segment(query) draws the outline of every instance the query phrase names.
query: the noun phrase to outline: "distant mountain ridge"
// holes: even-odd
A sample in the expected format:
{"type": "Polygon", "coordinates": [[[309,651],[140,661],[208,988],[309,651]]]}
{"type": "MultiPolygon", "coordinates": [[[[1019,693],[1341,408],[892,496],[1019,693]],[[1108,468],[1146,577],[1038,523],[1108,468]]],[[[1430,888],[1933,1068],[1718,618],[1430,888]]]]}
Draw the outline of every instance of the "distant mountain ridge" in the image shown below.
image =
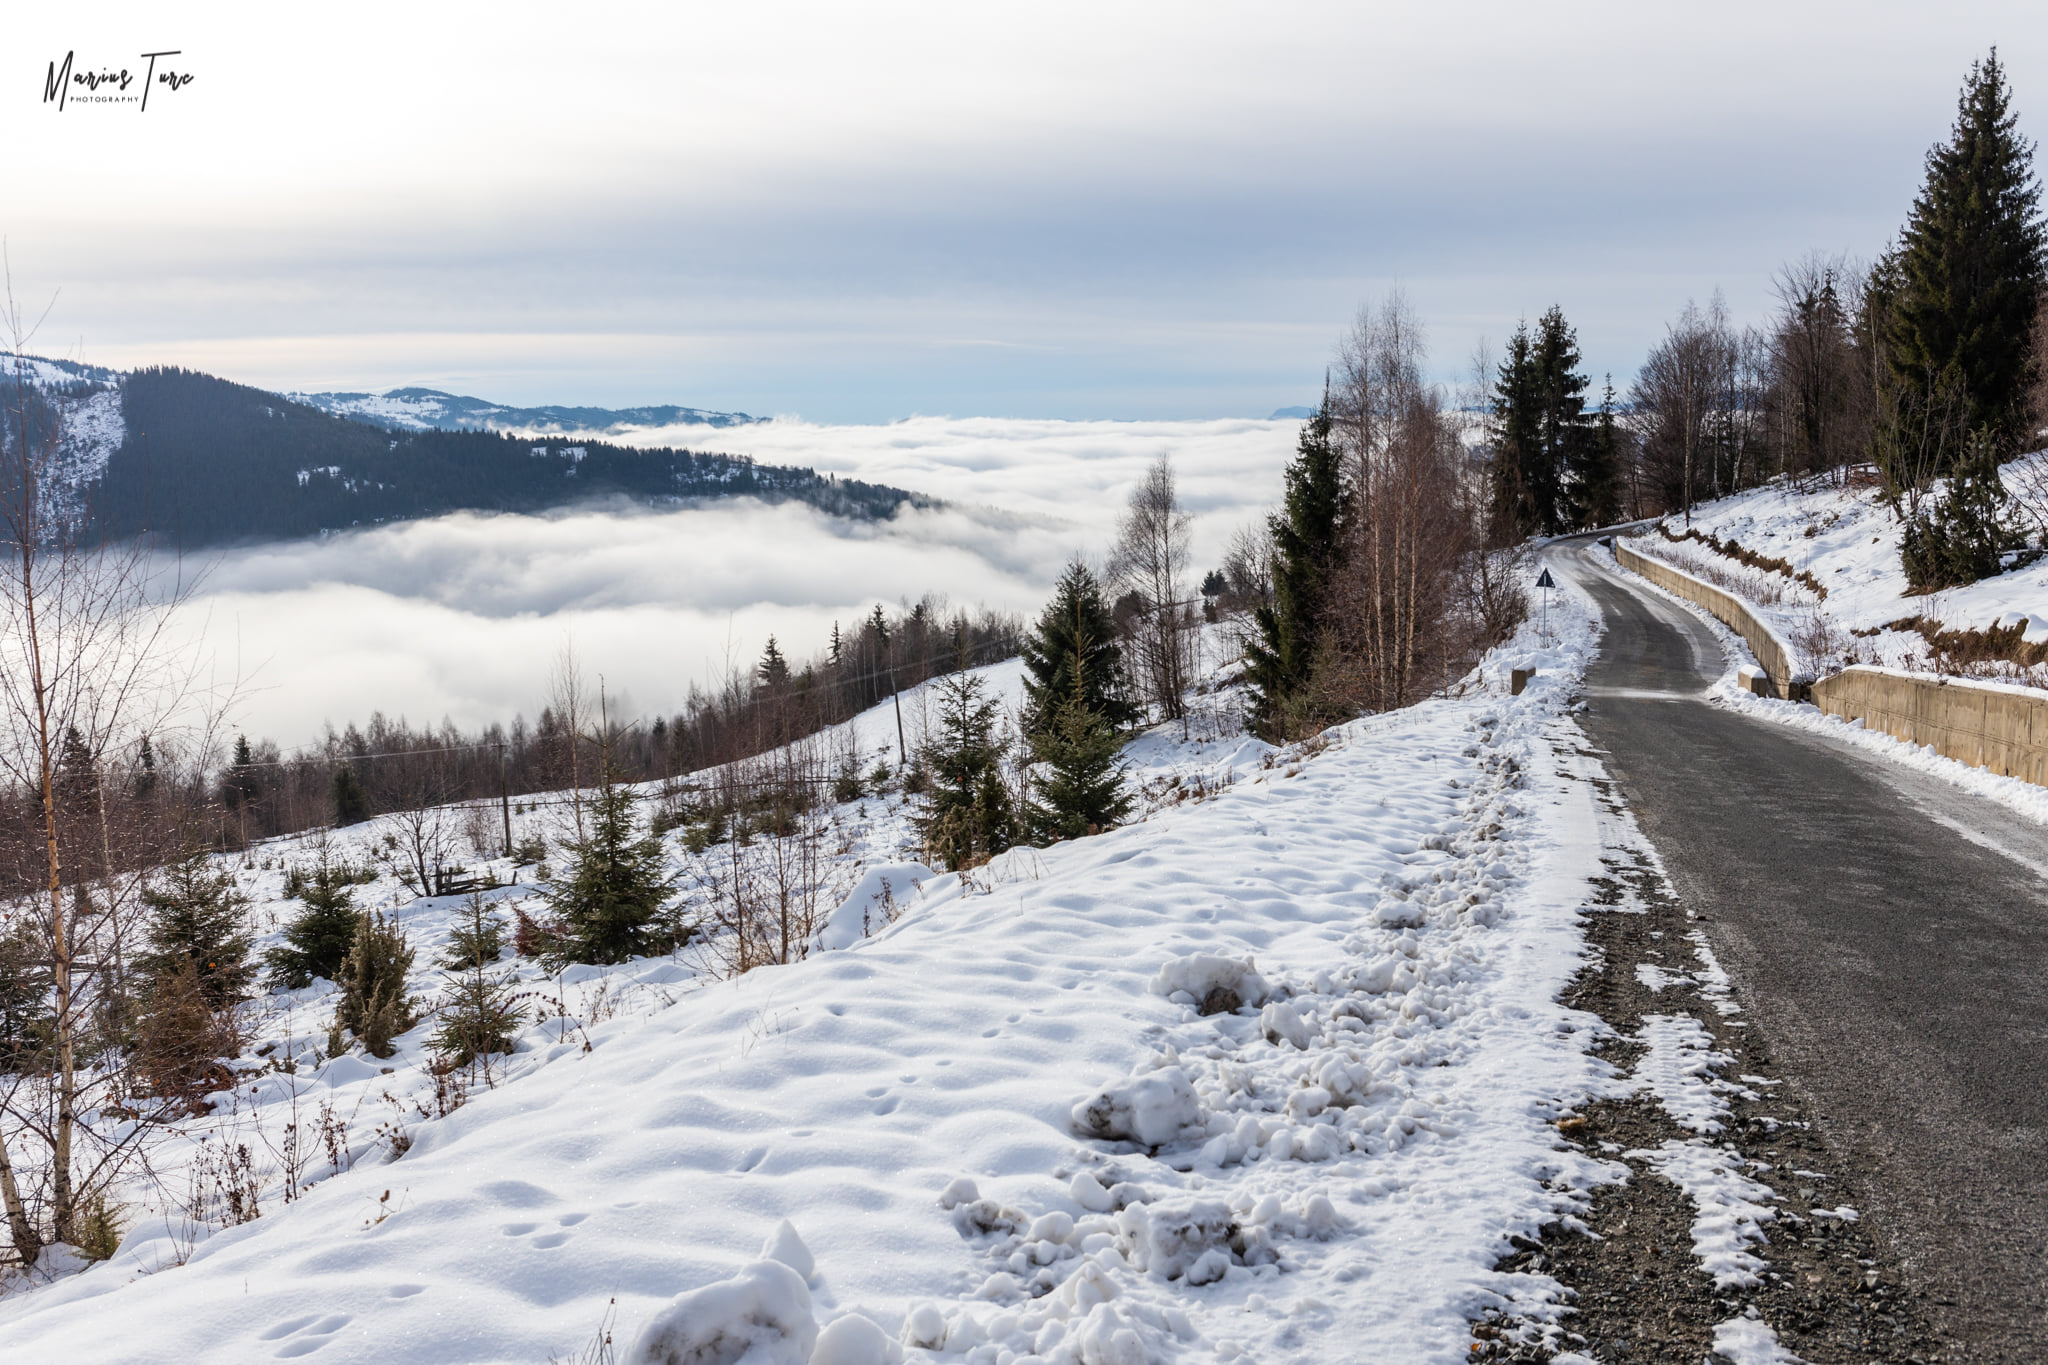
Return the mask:
{"type": "Polygon", "coordinates": [[[282,396],[331,414],[394,430],[490,431],[516,434],[617,435],[636,430],[685,425],[728,428],[769,420],[738,412],[721,412],[676,405],[653,405],[618,409],[559,405],[519,407],[423,387],[404,387],[377,394],[354,392],[289,393],[282,396]]]}
{"type": "MultiPolygon", "coordinates": [[[[751,457],[670,447],[637,448],[594,439],[431,425],[380,425],[195,371],[162,366],[123,372],[36,357],[0,356],[0,381],[11,399],[17,375],[28,383],[30,440],[55,433],[57,450],[41,493],[58,518],[110,539],[149,533],[186,548],[308,537],[462,511],[537,513],[590,501],[623,499],[646,506],[681,506],[734,497],[805,502],[833,515],[886,520],[903,505],[932,506],[933,500],[903,489],[817,473],[811,468],[757,464],[751,457]]],[[[612,410],[556,408],[524,411],[570,414],[612,410]]],[[[667,413],[690,409],[653,408],[626,412],[667,413]]]]}

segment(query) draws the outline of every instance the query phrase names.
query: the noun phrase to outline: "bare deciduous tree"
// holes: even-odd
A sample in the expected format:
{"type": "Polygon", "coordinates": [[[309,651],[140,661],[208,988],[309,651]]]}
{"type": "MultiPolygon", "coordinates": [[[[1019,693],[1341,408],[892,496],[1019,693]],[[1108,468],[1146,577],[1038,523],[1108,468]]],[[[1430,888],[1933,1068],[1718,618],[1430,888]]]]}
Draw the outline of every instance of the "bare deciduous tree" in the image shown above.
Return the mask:
{"type": "Polygon", "coordinates": [[[0,1077],[0,1197],[14,1254],[29,1265],[49,1242],[74,1242],[85,1208],[115,1181],[147,1129],[104,1116],[124,1100],[117,1043],[86,1027],[95,1015],[115,1011],[140,871],[116,844],[107,772],[196,701],[192,679],[166,634],[173,614],[195,585],[159,562],[146,544],[96,542],[87,535],[87,512],[62,478],[66,399],[33,381],[25,349],[34,331],[13,298],[10,280],[4,318],[8,347],[4,419],[0,417],[0,780],[35,812],[35,868],[10,868],[9,884],[36,888],[16,908],[48,987],[46,1053],[0,1077]]]}
{"type": "Polygon", "coordinates": [[[1456,429],[1443,411],[1441,395],[1425,379],[1426,331],[1404,297],[1398,293],[1363,309],[1342,345],[1331,400],[1348,472],[1345,551],[1332,600],[1328,658],[1317,666],[1327,712],[1404,706],[1445,681],[1470,648],[1459,612],[1462,582],[1478,550],[1471,486],[1456,429]]]}
{"type": "Polygon", "coordinates": [[[1130,632],[1134,670],[1164,720],[1184,720],[1186,713],[1186,692],[1195,670],[1198,620],[1186,589],[1191,550],[1191,516],[1178,504],[1171,456],[1162,452],[1131,494],[1108,569],[1128,594],[1136,595],[1125,621],[1130,632]]]}

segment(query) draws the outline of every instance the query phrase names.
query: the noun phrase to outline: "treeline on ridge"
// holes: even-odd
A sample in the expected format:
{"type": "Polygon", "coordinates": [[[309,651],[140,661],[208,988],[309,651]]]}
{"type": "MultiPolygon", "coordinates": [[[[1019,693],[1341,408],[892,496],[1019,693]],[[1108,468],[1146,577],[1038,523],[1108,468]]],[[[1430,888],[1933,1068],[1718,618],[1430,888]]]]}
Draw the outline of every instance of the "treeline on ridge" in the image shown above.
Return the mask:
{"type": "Polygon", "coordinates": [[[838,515],[887,518],[903,503],[925,501],[905,490],[818,474],[809,468],[760,465],[747,457],[667,448],[641,449],[585,440],[533,439],[467,431],[392,431],[332,414],[253,388],[184,369],[157,367],[130,372],[121,387],[126,436],[82,498],[93,533],[113,539],[152,532],[162,544],[193,548],[252,540],[296,538],[459,511],[536,512],[578,501],[614,497],[659,505],[742,495],[773,501],[797,499],[838,515]]]}

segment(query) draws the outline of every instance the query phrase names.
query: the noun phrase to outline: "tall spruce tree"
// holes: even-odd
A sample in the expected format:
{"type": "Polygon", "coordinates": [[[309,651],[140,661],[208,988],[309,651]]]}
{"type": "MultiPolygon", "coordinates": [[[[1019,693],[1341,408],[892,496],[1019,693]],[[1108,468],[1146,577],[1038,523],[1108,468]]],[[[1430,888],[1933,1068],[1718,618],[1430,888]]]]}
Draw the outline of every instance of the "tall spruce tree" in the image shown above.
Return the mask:
{"type": "Polygon", "coordinates": [[[1574,528],[1574,508],[1569,493],[1576,481],[1574,467],[1582,457],[1591,431],[1584,408],[1589,378],[1579,370],[1581,358],[1574,330],[1554,304],[1539,320],[1533,353],[1540,403],[1537,419],[1540,465],[1543,470],[1546,499],[1544,529],[1547,534],[1558,534],[1574,528]]]}
{"type": "Polygon", "coordinates": [[[1489,437],[1492,448],[1491,492],[1495,538],[1505,542],[1536,535],[1556,535],[1573,528],[1576,510],[1574,465],[1583,457],[1590,433],[1583,397],[1590,381],[1578,369],[1580,358],[1574,330],[1555,304],[1542,315],[1533,334],[1524,323],[1510,339],[1496,377],[1489,437]]]}
{"type": "Polygon", "coordinates": [[[1098,579],[1078,558],[1068,565],[1035,626],[1019,647],[1026,670],[1023,726],[1027,735],[1036,735],[1050,729],[1059,710],[1077,703],[1115,730],[1135,724],[1141,712],[1129,699],[1127,681],[1114,619],[1098,579]]]}
{"type": "Polygon", "coordinates": [[[1590,428],[1586,433],[1572,473],[1572,501],[1577,525],[1583,528],[1612,525],[1620,519],[1620,476],[1622,435],[1614,418],[1614,391],[1610,375],[1606,382],[1600,406],[1590,428]]]}
{"type": "Polygon", "coordinates": [[[1327,393],[1323,404],[1304,425],[1298,437],[1297,454],[1286,471],[1284,511],[1271,518],[1273,601],[1254,610],[1256,637],[1247,644],[1247,677],[1253,692],[1249,719],[1255,734],[1277,743],[1315,721],[1302,713],[1323,629],[1327,596],[1340,556],[1344,504],[1341,457],[1332,440],[1332,421],[1327,393]]]}
{"type": "MultiPolygon", "coordinates": [[[[1918,389],[1946,381],[1955,384],[1966,407],[1963,433],[1990,433],[1999,459],[2010,458],[2029,434],[2025,425],[2033,330],[2048,272],[2033,145],[2019,136],[2008,83],[1995,49],[1966,76],[1950,141],[1929,150],[1925,179],[1899,243],[1897,294],[1890,300],[1887,357],[1892,383],[1918,389]]],[[[1963,460],[1969,436],[1950,440],[1930,471],[1939,476],[1963,460]]]]}
{"type": "Polygon", "coordinates": [[[143,893],[143,903],[151,913],[146,927],[147,949],[140,966],[159,983],[178,976],[190,967],[207,1008],[219,1012],[247,999],[255,969],[250,960],[252,940],[245,914],[247,902],[238,890],[232,872],[212,869],[203,855],[195,854],[167,867],[160,881],[143,893]]]}
{"type": "Polygon", "coordinates": [[[352,764],[343,764],[336,768],[331,787],[331,796],[336,826],[345,826],[362,823],[368,819],[370,813],[366,794],[352,764]]]}
{"type": "Polygon", "coordinates": [[[1524,321],[1509,338],[1496,372],[1487,431],[1490,454],[1489,472],[1490,538],[1497,544],[1509,544],[1542,533],[1555,493],[1540,465],[1541,437],[1538,415],[1541,407],[1541,385],[1534,359],[1534,342],[1524,321]]]}

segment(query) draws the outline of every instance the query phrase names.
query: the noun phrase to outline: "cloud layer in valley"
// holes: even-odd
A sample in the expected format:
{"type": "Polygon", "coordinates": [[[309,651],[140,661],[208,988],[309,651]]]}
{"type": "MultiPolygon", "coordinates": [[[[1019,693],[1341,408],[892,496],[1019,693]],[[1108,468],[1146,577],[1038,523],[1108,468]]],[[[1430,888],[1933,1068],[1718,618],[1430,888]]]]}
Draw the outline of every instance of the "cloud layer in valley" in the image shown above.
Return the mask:
{"type": "Polygon", "coordinates": [[[770,632],[797,658],[820,649],[834,620],[849,624],[873,606],[941,591],[955,605],[1034,613],[1063,564],[1073,555],[1102,556],[1130,488],[1159,453],[1171,454],[1194,522],[1196,575],[1214,564],[1232,532],[1274,502],[1299,424],[1243,421],[1130,423],[921,418],[880,427],[835,427],[785,421],[717,435],[720,448],[921,490],[948,503],[881,522],[844,521],[799,504],[740,502],[666,511],[594,506],[543,516],[462,514],[303,542],[235,550],[213,564],[191,617],[220,666],[244,679],[240,725],[290,746],[378,709],[422,723],[448,717],[465,726],[536,712],[548,667],[565,643],[640,715],[663,713],[729,662],[751,665],[770,632]]]}

